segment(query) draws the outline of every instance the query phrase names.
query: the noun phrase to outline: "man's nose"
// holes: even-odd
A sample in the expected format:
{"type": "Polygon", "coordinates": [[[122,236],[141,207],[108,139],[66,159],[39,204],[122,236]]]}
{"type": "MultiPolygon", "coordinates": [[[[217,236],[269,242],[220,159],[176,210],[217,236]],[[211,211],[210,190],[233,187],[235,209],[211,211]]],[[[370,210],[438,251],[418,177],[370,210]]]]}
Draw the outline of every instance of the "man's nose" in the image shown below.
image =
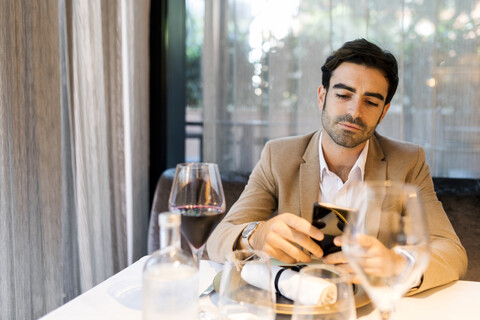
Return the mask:
{"type": "Polygon", "coordinates": [[[352,99],[347,111],[354,119],[360,117],[362,109],[362,104],[360,99],[352,99]]]}

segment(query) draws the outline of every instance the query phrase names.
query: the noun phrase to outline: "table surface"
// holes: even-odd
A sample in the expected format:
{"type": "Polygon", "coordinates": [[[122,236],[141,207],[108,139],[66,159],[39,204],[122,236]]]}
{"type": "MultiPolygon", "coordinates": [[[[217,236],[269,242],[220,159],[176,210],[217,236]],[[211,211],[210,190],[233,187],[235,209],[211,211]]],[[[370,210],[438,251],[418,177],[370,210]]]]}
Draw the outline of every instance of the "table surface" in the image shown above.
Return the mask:
{"type": "MultiPolygon", "coordinates": [[[[43,317],[42,320],[71,319],[127,319],[132,320],[141,319],[141,285],[142,269],[148,256],[142,258],[130,266],[43,317]]],[[[466,281],[459,281],[421,293],[412,297],[405,297],[401,299],[392,320],[433,319],[439,320],[446,319],[480,319],[480,282],[466,281]]],[[[222,265],[211,261],[202,261],[200,267],[200,292],[209,286],[217,273],[222,270],[222,265]]],[[[358,319],[367,320],[379,320],[379,313],[369,304],[356,310],[358,319]]],[[[205,307],[216,308],[217,293],[201,300],[200,304],[205,307]]],[[[278,315],[276,319],[290,319],[290,316],[278,315]]]]}

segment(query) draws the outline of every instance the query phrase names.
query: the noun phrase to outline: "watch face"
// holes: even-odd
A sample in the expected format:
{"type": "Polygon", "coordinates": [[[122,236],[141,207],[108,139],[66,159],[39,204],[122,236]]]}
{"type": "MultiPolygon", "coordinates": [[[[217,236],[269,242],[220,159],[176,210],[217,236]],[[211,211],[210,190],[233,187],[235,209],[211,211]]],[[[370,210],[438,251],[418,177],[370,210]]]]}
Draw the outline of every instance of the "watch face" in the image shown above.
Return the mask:
{"type": "Polygon", "coordinates": [[[252,232],[258,223],[259,222],[253,222],[255,223],[251,223],[248,225],[247,226],[242,233],[242,236],[245,237],[249,237],[249,236],[252,232]]]}

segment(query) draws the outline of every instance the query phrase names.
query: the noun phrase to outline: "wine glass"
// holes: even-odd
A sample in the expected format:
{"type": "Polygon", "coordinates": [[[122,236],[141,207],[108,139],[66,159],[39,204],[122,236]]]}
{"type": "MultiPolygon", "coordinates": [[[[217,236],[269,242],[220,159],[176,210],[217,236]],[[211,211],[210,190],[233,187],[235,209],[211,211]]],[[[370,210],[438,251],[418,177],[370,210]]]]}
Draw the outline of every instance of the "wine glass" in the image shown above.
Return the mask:
{"type": "Polygon", "coordinates": [[[215,163],[183,163],[177,165],[169,199],[169,211],[181,213],[181,232],[188,242],[198,266],[203,253],[206,241],[224,215],[226,207],[224,193],[218,167],[215,163]]]}
{"type": "Polygon", "coordinates": [[[222,274],[219,291],[219,305],[220,315],[222,320],[233,320],[237,319],[248,320],[275,320],[275,292],[273,286],[270,261],[270,257],[264,252],[253,250],[238,250],[232,252],[227,255],[222,274]]]}
{"type": "Polygon", "coordinates": [[[344,272],[332,265],[322,264],[316,264],[305,267],[300,270],[300,279],[294,305],[292,320],[351,320],[356,319],[355,301],[352,286],[347,275],[344,272]]]}
{"type": "Polygon", "coordinates": [[[429,262],[430,252],[429,236],[420,193],[415,186],[398,182],[384,181],[380,182],[368,182],[358,185],[354,202],[357,212],[349,216],[343,237],[342,249],[353,269],[381,315],[382,319],[388,319],[395,308],[397,301],[410,289],[418,283],[429,262]]]}

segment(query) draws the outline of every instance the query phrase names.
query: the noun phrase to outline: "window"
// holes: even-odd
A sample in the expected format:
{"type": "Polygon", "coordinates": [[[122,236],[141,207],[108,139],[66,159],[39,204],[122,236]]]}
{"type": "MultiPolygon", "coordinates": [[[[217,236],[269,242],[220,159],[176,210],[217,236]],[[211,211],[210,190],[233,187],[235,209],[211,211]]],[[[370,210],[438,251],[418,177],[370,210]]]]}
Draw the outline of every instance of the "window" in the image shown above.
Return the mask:
{"type": "MultiPolygon", "coordinates": [[[[424,147],[433,176],[456,177],[480,177],[480,61],[480,1],[416,0],[393,1],[369,0],[360,1],[354,0],[333,1],[327,0],[258,0],[194,1],[187,1],[187,12],[198,15],[195,21],[203,21],[203,32],[201,73],[189,86],[196,83],[200,103],[196,104],[196,116],[203,124],[203,160],[218,163],[223,170],[250,171],[258,160],[265,141],[276,137],[306,133],[321,128],[320,115],[316,103],[316,90],[321,81],[321,67],[329,54],[348,40],[363,37],[392,52],[399,62],[400,84],[384,122],[378,128],[379,132],[390,137],[419,144],[424,147]],[[204,4],[204,10],[197,10],[198,3],[204,4]]],[[[191,45],[198,49],[199,43],[187,40],[187,57],[191,45]]],[[[201,23],[193,24],[188,22],[187,34],[194,25],[197,31],[201,23]]],[[[186,116],[193,117],[193,109],[189,104],[186,116]]]]}
{"type": "Polygon", "coordinates": [[[201,78],[202,51],[204,27],[204,1],[192,0],[186,0],[186,144],[185,161],[190,162],[198,162],[202,160],[203,138],[202,89],[203,89],[201,78]]]}

